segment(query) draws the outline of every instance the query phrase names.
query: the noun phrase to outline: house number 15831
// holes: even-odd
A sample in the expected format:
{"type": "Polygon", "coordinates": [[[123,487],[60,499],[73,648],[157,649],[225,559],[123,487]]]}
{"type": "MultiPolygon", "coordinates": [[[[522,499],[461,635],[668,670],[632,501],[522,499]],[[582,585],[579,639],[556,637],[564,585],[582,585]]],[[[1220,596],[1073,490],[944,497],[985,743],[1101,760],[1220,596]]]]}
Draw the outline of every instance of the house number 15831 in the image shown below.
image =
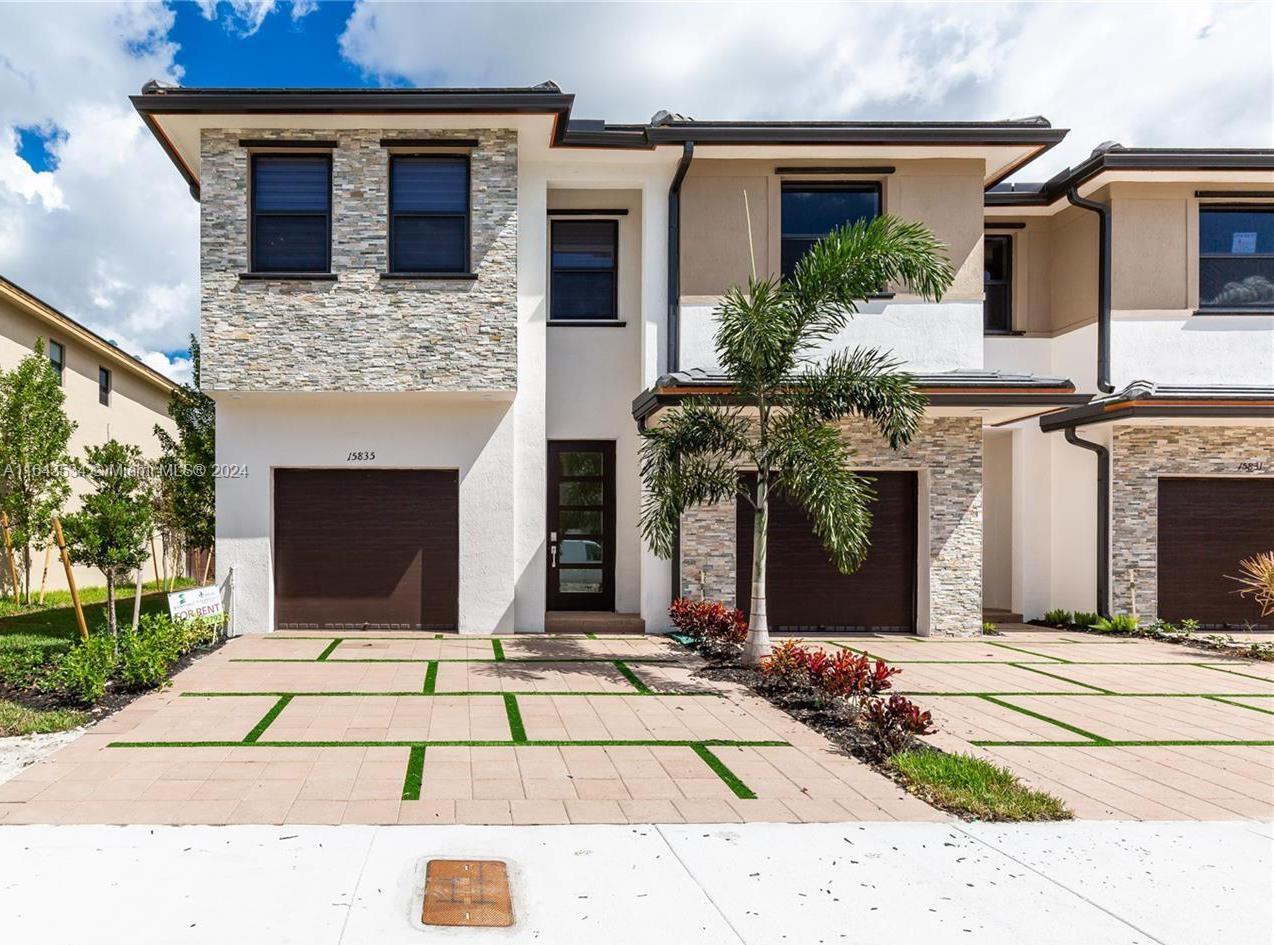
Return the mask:
{"type": "Polygon", "coordinates": [[[376,456],[375,451],[350,451],[347,455],[347,461],[368,461],[375,460],[376,456]]]}

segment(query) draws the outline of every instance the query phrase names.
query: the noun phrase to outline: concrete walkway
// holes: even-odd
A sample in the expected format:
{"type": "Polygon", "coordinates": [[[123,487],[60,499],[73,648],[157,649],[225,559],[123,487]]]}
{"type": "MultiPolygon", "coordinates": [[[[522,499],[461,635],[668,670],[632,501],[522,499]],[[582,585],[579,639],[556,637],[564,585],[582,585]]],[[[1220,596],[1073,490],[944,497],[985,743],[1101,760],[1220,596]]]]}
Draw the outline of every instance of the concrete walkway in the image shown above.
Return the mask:
{"type": "Polygon", "coordinates": [[[0,827],[0,927],[5,941],[44,945],[223,945],[228,942],[318,945],[393,945],[442,941],[630,945],[693,942],[703,945],[813,945],[820,942],[889,942],[895,945],[1071,945],[1083,941],[1109,945],[1256,945],[1274,940],[1271,910],[1274,834],[1268,823],[1104,823],[1032,825],[891,824],[580,827],[0,827]],[[418,923],[424,861],[447,856],[503,859],[509,863],[516,925],[509,930],[425,929],[418,923]]]}

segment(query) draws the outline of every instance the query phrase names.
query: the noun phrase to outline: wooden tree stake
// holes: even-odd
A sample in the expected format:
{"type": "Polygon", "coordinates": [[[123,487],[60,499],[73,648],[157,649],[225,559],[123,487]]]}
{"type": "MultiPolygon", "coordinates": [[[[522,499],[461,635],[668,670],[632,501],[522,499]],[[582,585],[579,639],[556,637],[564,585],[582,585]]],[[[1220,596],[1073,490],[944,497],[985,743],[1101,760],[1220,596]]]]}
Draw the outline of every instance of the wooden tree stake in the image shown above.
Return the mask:
{"type": "Polygon", "coordinates": [[[42,606],[44,602],[48,574],[54,543],[53,537],[51,534],[46,545],[38,602],[42,606]]]}
{"type": "Polygon", "coordinates": [[[143,576],[144,572],[143,568],[139,566],[136,573],[134,602],[132,622],[132,628],[135,633],[138,629],[140,618],[142,591],[144,580],[143,576]]]}
{"type": "Polygon", "coordinates": [[[55,540],[59,549],[61,559],[64,567],[82,641],[87,643],[89,635],[74,576],[71,562],[67,550],[59,518],[55,516],[52,521],[55,540]]]}
{"type": "Polygon", "coordinates": [[[3,532],[3,539],[8,562],[14,600],[15,604],[20,604],[21,600],[15,558],[12,544],[9,519],[6,512],[0,511],[0,528],[3,532]]]}
{"type": "Polygon", "coordinates": [[[154,569],[155,582],[162,588],[159,566],[159,562],[156,551],[155,533],[152,531],[150,538],[150,542],[152,555],[152,562],[154,569]]]}
{"type": "Polygon", "coordinates": [[[202,581],[201,583],[205,586],[208,582],[209,574],[213,558],[213,553],[212,549],[205,549],[205,556],[202,581]]]}

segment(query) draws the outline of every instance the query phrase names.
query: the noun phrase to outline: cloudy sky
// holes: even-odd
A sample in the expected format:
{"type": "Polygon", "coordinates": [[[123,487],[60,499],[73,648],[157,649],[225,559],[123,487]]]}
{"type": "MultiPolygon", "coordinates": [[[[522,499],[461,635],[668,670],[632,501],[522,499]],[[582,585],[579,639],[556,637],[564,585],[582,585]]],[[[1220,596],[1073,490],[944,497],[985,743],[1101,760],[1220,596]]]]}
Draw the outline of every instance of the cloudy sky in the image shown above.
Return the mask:
{"type": "Polygon", "coordinates": [[[551,78],[577,95],[575,116],[641,122],[662,107],[700,118],[985,119],[1042,114],[1071,132],[1068,140],[1019,177],[1036,179],[1078,161],[1104,139],[1140,146],[1274,146],[1274,5],[1266,3],[1024,4],[490,4],[259,2],[190,3],[0,3],[0,272],[175,378],[188,376],[187,338],[197,327],[197,206],[125,98],[152,77],[194,86],[527,85],[551,78]]]}

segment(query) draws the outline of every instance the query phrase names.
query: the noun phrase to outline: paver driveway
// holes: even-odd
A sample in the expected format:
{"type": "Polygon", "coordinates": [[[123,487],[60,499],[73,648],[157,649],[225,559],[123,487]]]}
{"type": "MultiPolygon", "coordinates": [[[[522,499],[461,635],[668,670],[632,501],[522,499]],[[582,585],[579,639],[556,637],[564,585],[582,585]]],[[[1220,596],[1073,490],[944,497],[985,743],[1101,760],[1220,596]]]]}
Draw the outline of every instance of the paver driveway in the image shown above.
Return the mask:
{"type": "MultiPolygon", "coordinates": [[[[46,760],[0,786],[0,823],[489,823],[930,820],[945,817],[741,687],[695,679],[696,659],[660,638],[509,637],[482,638],[400,633],[349,636],[296,632],[236,639],[180,674],[170,689],[145,696],[46,760]]],[[[1233,819],[1274,817],[1274,676],[1270,666],[1171,645],[1026,629],[1001,636],[962,640],[867,636],[820,641],[819,646],[870,651],[903,668],[895,687],[933,711],[941,730],[934,744],[989,757],[1064,799],[1080,817],[1233,819]]]]}

